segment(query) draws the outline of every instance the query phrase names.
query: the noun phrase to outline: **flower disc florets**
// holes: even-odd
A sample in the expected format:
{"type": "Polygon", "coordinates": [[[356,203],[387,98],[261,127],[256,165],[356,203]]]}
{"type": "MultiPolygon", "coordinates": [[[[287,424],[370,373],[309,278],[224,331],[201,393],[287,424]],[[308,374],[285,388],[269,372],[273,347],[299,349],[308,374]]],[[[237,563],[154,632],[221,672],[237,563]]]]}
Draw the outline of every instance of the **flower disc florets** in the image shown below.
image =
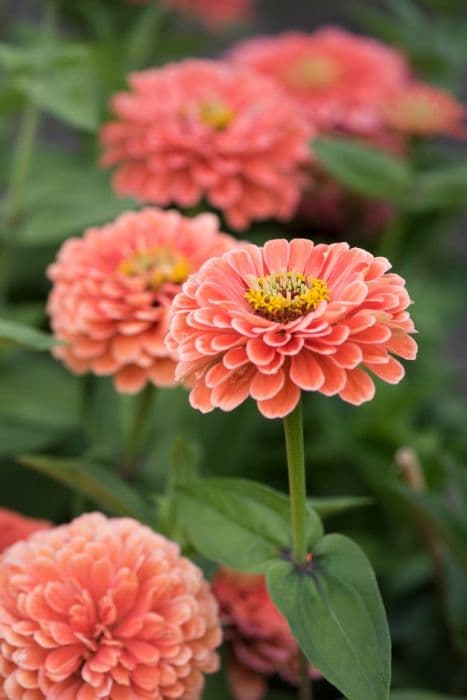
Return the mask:
{"type": "Polygon", "coordinates": [[[257,314],[265,318],[282,323],[287,323],[315,309],[323,301],[329,301],[330,297],[326,283],[322,280],[293,271],[275,273],[271,275],[254,280],[245,297],[257,314]]]}

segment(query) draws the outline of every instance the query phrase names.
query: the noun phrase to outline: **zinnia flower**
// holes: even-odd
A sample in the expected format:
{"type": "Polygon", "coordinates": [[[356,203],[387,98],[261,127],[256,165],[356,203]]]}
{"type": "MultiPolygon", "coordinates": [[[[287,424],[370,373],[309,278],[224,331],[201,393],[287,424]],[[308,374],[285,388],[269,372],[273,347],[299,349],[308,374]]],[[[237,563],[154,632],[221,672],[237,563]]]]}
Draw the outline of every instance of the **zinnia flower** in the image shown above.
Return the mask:
{"type": "Polygon", "coordinates": [[[164,342],[171,302],[184,280],[211,256],[221,254],[237,242],[218,231],[218,220],[214,215],[206,214],[189,219],[174,211],[165,212],[153,208],[122,215],[116,221],[101,228],[90,228],[81,239],[71,238],[64,243],[55,263],[49,267],[48,274],[54,285],[47,306],[55,336],[65,343],[56,347],[55,354],[75,373],[93,372],[99,375],[113,375],[117,390],[128,393],[138,392],[149,380],[160,387],[174,384],[175,354],[167,352],[164,342]]]}
{"type": "Polygon", "coordinates": [[[272,218],[287,219],[292,216],[298,203],[303,180],[302,165],[309,160],[308,138],[311,134],[295,106],[273,82],[244,69],[212,61],[188,60],[183,62],[130,75],[131,92],[117,95],[112,102],[117,120],[105,126],[101,134],[104,151],[102,162],[108,166],[118,166],[113,181],[116,193],[163,206],[174,203],[182,207],[191,207],[206,199],[212,207],[222,210],[231,228],[245,229],[251,221],[272,218]]]}
{"type": "MultiPolygon", "coordinates": [[[[235,700],[260,700],[267,692],[267,677],[278,674],[286,681],[297,684],[298,656],[298,647],[286,620],[274,605],[267,590],[264,576],[239,573],[223,567],[218,572],[213,582],[213,592],[219,603],[225,638],[229,642],[232,656],[229,665],[228,672],[232,693],[235,700]]],[[[310,675],[319,675],[310,668],[310,675]]]]}
{"type": "Polygon", "coordinates": [[[249,397],[255,399],[262,414],[270,418],[283,417],[295,409],[302,391],[318,391],[327,396],[338,395],[347,402],[357,405],[374,398],[375,386],[367,370],[389,383],[398,383],[404,375],[404,368],[392,355],[413,359],[416,354],[416,343],[408,334],[415,332],[407,309],[411,302],[402,277],[388,271],[391,266],[388,260],[344,243],[314,245],[309,239],[269,240],[263,248],[251,245],[227,253],[206,263],[197,274],[192,275],[174,300],[167,342],[169,349],[178,351],[180,361],[175,372],[178,379],[189,377],[193,384],[190,400],[193,407],[207,413],[217,407],[227,411],[232,410],[249,397]]]}
{"type": "Polygon", "coordinates": [[[326,27],[311,34],[292,32],[276,37],[256,38],[242,42],[234,48],[229,57],[234,63],[250,67],[262,74],[275,79],[301,106],[311,121],[322,133],[343,130],[359,133],[367,133],[381,128],[380,106],[388,91],[398,87],[406,82],[408,69],[405,59],[399,52],[373,39],[358,36],[336,27],[326,27]]]}
{"type": "Polygon", "coordinates": [[[27,538],[33,533],[37,531],[47,529],[51,527],[51,523],[45,520],[26,517],[19,513],[8,509],[0,508],[0,553],[16,542],[27,538]]]}
{"type": "Polygon", "coordinates": [[[0,697],[17,700],[167,700],[171,699],[196,700],[201,696],[204,674],[217,670],[218,661],[215,651],[221,636],[216,603],[200,570],[180,555],[178,546],[131,519],[109,519],[100,514],[87,514],[66,525],[36,534],[10,548],[0,561],[0,677],[4,679],[0,697]]]}
{"type": "Polygon", "coordinates": [[[444,134],[460,137],[465,137],[467,132],[465,126],[466,108],[447,92],[424,83],[415,83],[410,86],[395,92],[384,103],[382,109],[383,118],[389,126],[401,132],[422,135],[444,134]]]}

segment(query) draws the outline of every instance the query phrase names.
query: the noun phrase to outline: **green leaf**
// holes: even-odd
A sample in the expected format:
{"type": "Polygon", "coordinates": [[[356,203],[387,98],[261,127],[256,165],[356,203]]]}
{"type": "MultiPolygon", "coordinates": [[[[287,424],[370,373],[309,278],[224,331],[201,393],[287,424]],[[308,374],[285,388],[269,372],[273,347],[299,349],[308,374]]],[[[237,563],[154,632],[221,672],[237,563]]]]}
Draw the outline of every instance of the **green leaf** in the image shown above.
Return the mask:
{"type": "Polygon", "coordinates": [[[368,559],[359,547],[348,538],[336,534],[324,536],[314,548],[312,564],[305,569],[299,569],[290,562],[280,561],[270,566],[267,575],[268,588],[275,603],[286,618],[297,641],[313,665],[350,700],[387,700],[389,696],[391,649],[389,633],[384,609],[374,574],[368,559]]]}
{"type": "Polygon", "coordinates": [[[414,184],[413,190],[409,192],[405,204],[405,208],[410,211],[422,212],[440,209],[459,209],[465,207],[467,188],[467,167],[466,163],[460,163],[431,172],[423,173],[418,176],[414,184]]]}
{"type": "Polygon", "coordinates": [[[54,432],[68,430],[76,426],[80,422],[82,403],[82,383],[51,358],[45,356],[25,354],[0,364],[0,417],[23,424],[28,423],[54,432]]]}
{"type": "Polygon", "coordinates": [[[32,350],[36,350],[41,351],[50,350],[56,343],[55,339],[50,335],[42,332],[23,324],[11,321],[0,319],[0,344],[4,344],[1,341],[5,341],[9,344],[22,346],[32,350]]]}
{"type": "Polygon", "coordinates": [[[365,507],[373,504],[373,499],[366,497],[320,497],[318,498],[313,498],[308,501],[312,508],[317,512],[319,516],[323,518],[339,514],[348,510],[365,507]]]}
{"type": "Polygon", "coordinates": [[[24,95],[33,101],[46,112],[62,120],[76,128],[93,131],[99,126],[99,108],[100,102],[99,87],[96,80],[96,70],[92,51],[85,44],[73,44],[58,42],[41,42],[35,46],[18,48],[4,44],[0,44],[0,62],[11,74],[12,85],[24,95]]]}
{"type": "MultiPolygon", "coordinates": [[[[268,564],[291,546],[289,501],[286,496],[270,488],[248,480],[213,478],[197,480],[189,484],[177,484],[175,496],[176,516],[187,538],[200,553],[212,560],[239,570],[263,572],[268,564]]],[[[322,535],[322,527],[319,517],[309,508],[308,515],[308,534],[310,549],[322,535]]]]}
{"type": "Polygon", "coordinates": [[[79,234],[88,226],[104,224],[135,206],[134,202],[126,198],[120,199],[115,196],[110,186],[108,174],[83,164],[63,159],[54,155],[48,157],[43,155],[38,159],[37,168],[43,170],[43,175],[38,176],[36,171],[25,198],[25,212],[24,223],[19,232],[18,237],[22,246],[27,247],[34,245],[59,244],[69,236],[79,234]],[[55,194],[60,189],[60,198],[55,194]]]}
{"type": "Polygon", "coordinates": [[[398,202],[407,191],[411,183],[411,174],[408,164],[404,161],[375,148],[364,145],[359,141],[341,138],[319,138],[312,143],[312,148],[319,162],[344,185],[350,189],[364,195],[398,202]]]}
{"type": "Polygon", "coordinates": [[[0,421],[0,457],[14,455],[23,450],[40,450],[51,445],[60,433],[51,429],[44,430],[44,428],[35,426],[25,422],[20,424],[6,420],[2,417],[0,421]]]}
{"type": "Polygon", "coordinates": [[[465,697],[453,696],[448,696],[421,690],[401,690],[399,691],[394,691],[390,696],[390,700],[467,700],[465,697]]]}
{"type": "Polygon", "coordinates": [[[48,476],[72,488],[91,500],[107,511],[120,516],[128,516],[150,524],[154,520],[148,505],[138,494],[117,476],[113,473],[97,464],[79,459],[62,459],[49,456],[35,455],[19,455],[18,460],[21,464],[48,476]]]}

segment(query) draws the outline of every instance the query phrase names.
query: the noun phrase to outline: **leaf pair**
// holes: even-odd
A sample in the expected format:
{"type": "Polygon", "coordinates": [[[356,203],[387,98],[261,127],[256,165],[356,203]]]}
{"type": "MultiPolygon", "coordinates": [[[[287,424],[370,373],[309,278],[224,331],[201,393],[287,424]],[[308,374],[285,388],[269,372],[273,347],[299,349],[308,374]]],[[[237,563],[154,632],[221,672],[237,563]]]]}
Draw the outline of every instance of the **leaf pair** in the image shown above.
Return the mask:
{"type": "Polygon", "coordinates": [[[367,558],[357,545],[347,538],[339,535],[324,536],[320,518],[312,508],[308,508],[308,543],[312,558],[307,567],[297,567],[291,560],[290,502],[286,496],[260,484],[244,480],[214,478],[197,480],[188,484],[177,484],[174,494],[176,517],[187,539],[201,554],[217,563],[236,569],[265,574],[269,591],[277,607],[286,618],[298,643],[314,666],[350,700],[387,700],[390,681],[390,640],[384,609],[374,574],[367,558]]]}

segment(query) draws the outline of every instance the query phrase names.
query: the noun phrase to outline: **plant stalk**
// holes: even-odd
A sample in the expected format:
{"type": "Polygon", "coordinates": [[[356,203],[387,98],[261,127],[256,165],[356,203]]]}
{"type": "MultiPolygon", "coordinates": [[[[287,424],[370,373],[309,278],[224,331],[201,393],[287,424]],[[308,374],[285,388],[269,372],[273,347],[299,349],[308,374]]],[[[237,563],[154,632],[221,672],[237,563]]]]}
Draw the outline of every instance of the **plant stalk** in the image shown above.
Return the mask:
{"type": "MultiPolygon", "coordinates": [[[[291,513],[292,535],[292,561],[299,567],[306,566],[308,553],[307,548],[306,513],[307,504],[305,459],[304,444],[302,406],[300,401],[297,406],[284,420],[284,424],[288,469],[291,513]]],[[[312,700],[312,684],[309,675],[309,663],[304,653],[300,649],[299,656],[299,675],[300,679],[299,700],[312,700]]]]}
{"type": "Polygon", "coordinates": [[[306,511],[306,481],[302,411],[301,401],[297,406],[284,420],[284,424],[288,469],[292,527],[292,556],[294,563],[300,566],[306,564],[307,558],[306,511]]]}
{"type": "Polygon", "coordinates": [[[120,472],[122,477],[128,477],[133,469],[138,452],[155,396],[155,387],[149,382],[138,397],[131,427],[128,436],[124,461],[120,472]]]}

